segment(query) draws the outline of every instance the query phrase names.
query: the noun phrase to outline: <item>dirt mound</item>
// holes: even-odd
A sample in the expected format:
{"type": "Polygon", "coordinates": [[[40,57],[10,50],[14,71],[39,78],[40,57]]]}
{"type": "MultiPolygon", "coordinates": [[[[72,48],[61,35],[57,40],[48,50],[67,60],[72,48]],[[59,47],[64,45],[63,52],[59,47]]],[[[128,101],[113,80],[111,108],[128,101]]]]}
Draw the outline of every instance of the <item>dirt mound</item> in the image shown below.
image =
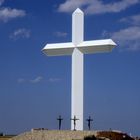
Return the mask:
{"type": "Polygon", "coordinates": [[[34,130],[30,132],[26,132],[22,134],[12,138],[9,140],[82,140],[87,136],[97,135],[96,134],[96,132],[94,131],[66,131],[68,130],[63,131],[51,130],[52,131],[48,130],[34,130]]]}

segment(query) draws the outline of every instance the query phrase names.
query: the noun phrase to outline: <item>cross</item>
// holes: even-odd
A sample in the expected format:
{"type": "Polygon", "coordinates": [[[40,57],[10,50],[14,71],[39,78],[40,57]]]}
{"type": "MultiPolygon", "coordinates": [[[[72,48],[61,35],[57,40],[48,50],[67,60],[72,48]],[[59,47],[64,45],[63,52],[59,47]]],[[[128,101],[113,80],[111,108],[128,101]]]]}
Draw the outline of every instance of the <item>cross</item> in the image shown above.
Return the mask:
{"type": "Polygon", "coordinates": [[[76,131],[76,121],[80,119],[76,118],[75,114],[74,116],[75,117],[70,120],[73,120],[74,129],[72,130],[76,131]]]}
{"type": "Polygon", "coordinates": [[[90,131],[90,125],[92,120],[93,122],[93,119],[91,119],[90,115],[88,119],[85,120],[88,122],[88,127],[90,131]]]}
{"type": "MultiPolygon", "coordinates": [[[[47,44],[43,49],[43,51],[46,55],[51,56],[71,55],[72,55],[72,78],[71,97],[71,117],[73,117],[75,115],[80,119],[77,124],[77,130],[83,130],[83,81],[84,83],[83,74],[83,65],[84,61],[83,54],[96,53],[110,52],[116,45],[111,39],[99,40],[88,41],[84,41],[84,27],[84,13],[78,8],[73,12],[72,17],[72,42],[63,43],[47,44]]],[[[71,123],[71,131],[74,128],[73,123],[71,123]]]]}
{"type": "Polygon", "coordinates": [[[60,114],[58,119],[57,117],[57,119],[59,122],[59,131],[61,128],[61,123],[63,119],[63,117],[62,119],[60,114]]]}

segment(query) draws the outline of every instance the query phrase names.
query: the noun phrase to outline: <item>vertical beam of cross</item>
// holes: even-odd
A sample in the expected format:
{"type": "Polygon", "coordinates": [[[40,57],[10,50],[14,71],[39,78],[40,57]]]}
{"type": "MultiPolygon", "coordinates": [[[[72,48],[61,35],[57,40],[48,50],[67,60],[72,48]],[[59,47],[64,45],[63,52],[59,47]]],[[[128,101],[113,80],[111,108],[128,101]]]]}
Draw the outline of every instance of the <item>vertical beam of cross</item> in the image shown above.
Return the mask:
{"type": "MultiPolygon", "coordinates": [[[[77,116],[79,119],[79,121],[76,126],[77,128],[75,129],[79,130],[83,130],[83,60],[83,53],[77,48],[76,47],[79,44],[83,42],[83,33],[84,17],[84,13],[79,9],[78,9],[73,13],[72,18],[72,41],[75,46],[74,51],[73,49],[72,58],[72,93],[71,102],[72,100],[71,109],[71,118],[74,118],[72,117],[77,116]]],[[[73,130],[74,126],[74,125],[71,121],[71,130],[73,130]]]]}

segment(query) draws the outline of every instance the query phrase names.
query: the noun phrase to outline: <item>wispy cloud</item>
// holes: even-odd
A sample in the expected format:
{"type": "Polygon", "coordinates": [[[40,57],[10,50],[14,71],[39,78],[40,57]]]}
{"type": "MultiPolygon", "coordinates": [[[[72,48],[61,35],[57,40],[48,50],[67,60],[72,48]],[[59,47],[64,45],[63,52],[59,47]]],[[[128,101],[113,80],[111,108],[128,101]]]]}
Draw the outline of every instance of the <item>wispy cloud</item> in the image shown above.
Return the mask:
{"type": "Polygon", "coordinates": [[[140,51],[140,15],[138,14],[139,15],[134,15],[120,19],[119,22],[122,23],[122,22],[126,24],[127,24],[127,28],[119,29],[121,30],[111,33],[107,31],[103,31],[102,33],[102,37],[105,38],[112,38],[118,45],[119,51],[134,51],[132,52],[136,51],[140,51]]]}
{"type": "Polygon", "coordinates": [[[136,14],[138,15],[134,15],[130,16],[120,19],[120,22],[122,22],[126,23],[128,27],[126,28],[120,29],[120,30],[113,33],[107,34],[109,35],[116,41],[119,46],[119,49],[122,51],[126,50],[133,51],[140,51],[140,14],[136,14]]]}
{"type": "Polygon", "coordinates": [[[99,0],[66,0],[65,2],[59,5],[58,10],[60,12],[64,12],[68,13],[73,11],[78,7],[82,8],[87,14],[97,14],[110,13],[114,12],[113,13],[121,12],[120,11],[124,10],[129,7],[140,2],[139,0],[122,0],[117,2],[105,3],[103,1],[99,0]]]}
{"type": "Polygon", "coordinates": [[[43,77],[41,76],[39,76],[34,79],[30,80],[31,83],[38,83],[42,81],[43,77]]]}
{"type": "Polygon", "coordinates": [[[54,83],[54,82],[58,82],[62,80],[59,78],[49,78],[49,80],[47,81],[54,83]]]}
{"type": "Polygon", "coordinates": [[[6,22],[12,19],[25,16],[26,14],[27,13],[23,10],[14,9],[8,8],[1,8],[0,11],[0,21],[2,21],[6,22]]]}
{"type": "Polygon", "coordinates": [[[20,83],[24,83],[25,81],[25,79],[21,78],[17,79],[17,82],[20,83]]]}
{"type": "Polygon", "coordinates": [[[57,83],[61,81],[61,78],[53,78],[55,77],[49,78],[47,79],[46,77],[46,79],[41,76],[38,76],[32,79],[22,78],[18,78],[17,81],[18,84],[25,84],[23,83],[30,84],[35,84],[39,83],[43,81],[45,81],[51,83],[57,83]],[[44,79],[45,79],[46,80],[44,80],[44,79]]]}
{"type": "Polygon", "coordinates": [[[120,22],[125,22],[131,25],[135,25],[140,26],[140,14],[136,14],[138,15],[135,15],[127,17],[120,19],[120,22]]]}
{"type": "Polygon", "coordinates": [[[125,29],[121,29],[120,31],[115,32],[111,34],[112,39],[113,39],[120,45],[119,49],[120,47],[121,51],[125,50],[134,51],[139,51],[140,49],[140,26],[131,26],[133,27],[129,27],[125,29]]]}
{"type": "Polygon", "coordinates": [[[10,36],[11,39],[16,40],[20,38],[24,38],[22,39],[27,38],[31,37],[30,36],[30,30],[23,28],[19,29],[18,29],[13,32],[10,36]]]}
{"type": "Polygon", "coordinates": [[[68,34],[66,32],[62,32],[58,31],[53,33],[55,34],[54,35],[58,37],[66,37],[68,34]]]}
{"type": "Polygon", "coordinates": [[[42,76],[38,76],[33,79],[31,79],[21,78],[17,79],[17,83],[21,84],[22,83],[29,83],[33,84],[40,83],[43,79],[43,77],[42,76]]]}
{"type": "Polygon", "coordinates": [[[105,30],[104,29],[101,35],[102,38],[109,38],[111,34],[107,31],[105,30]]]}
{"type": "Polygon", "coordinates": [[[26,14],[25,10],[17,9],[13,8],[13,9],[9,7],[1,7],[4,2],[4,0],[0,0],[0,21],[7,22],[12,19],[13,19],[25,16],[26,14]]]}

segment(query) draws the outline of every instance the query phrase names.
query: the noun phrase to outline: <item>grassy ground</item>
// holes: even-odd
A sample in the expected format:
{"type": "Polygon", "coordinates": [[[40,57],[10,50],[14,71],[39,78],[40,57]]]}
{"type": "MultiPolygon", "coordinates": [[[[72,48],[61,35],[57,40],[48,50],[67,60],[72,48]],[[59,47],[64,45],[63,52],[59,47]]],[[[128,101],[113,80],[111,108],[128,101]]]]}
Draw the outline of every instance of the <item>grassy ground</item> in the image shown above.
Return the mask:
{"type": "Polygon", "coordinates": [[[7,135],[9,136],[0,136],[0,140],[7,140],[15,136],[11,135],[7,135]]]}

